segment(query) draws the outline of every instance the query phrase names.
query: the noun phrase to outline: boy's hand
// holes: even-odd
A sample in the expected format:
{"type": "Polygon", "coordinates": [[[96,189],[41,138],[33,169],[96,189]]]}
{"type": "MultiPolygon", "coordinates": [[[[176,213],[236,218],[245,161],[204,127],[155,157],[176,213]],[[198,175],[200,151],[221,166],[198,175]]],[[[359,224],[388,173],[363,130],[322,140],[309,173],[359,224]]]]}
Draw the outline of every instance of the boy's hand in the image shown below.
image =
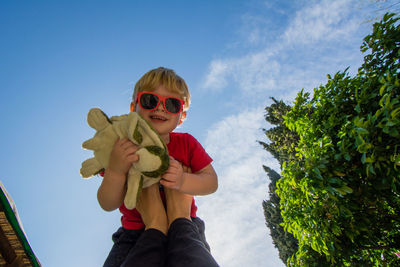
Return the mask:
{"type": "Polygon", "coordinates": [[[180,190],[182,185],[184,181],[184,173],[191,173],[191,169],[188,167],[184,166],[179,162],[172,157],[170,155],[170,165],[167,171],[162,175],[162,180],[161,178],[160,183],[164,186],[168,188],[179,190],[180,190]]]}
{"type": "Polygon", "coordinates": [[[186,173],[192,173],[191,168],[182,164],[181,165],[183,169],[183,172],[186,173]]]}
{"type": "Polygon", "coordinates": [[[126,176],[129,170],[133,163],[139,161],[139,155],[135,154],[139,147],[126,138],[122,139],[117,139],[112,150],[108,167],[107,169],[112,172],[126,176]]]}

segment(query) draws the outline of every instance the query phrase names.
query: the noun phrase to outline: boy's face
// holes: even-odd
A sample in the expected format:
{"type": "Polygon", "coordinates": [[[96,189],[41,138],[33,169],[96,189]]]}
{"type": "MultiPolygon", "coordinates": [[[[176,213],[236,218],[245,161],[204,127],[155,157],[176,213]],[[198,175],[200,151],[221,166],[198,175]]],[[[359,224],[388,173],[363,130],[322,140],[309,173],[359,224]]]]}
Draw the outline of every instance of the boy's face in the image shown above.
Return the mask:
{"type": "MultiPolygon", "coordinates": [[[[169,142],[169,133],[173,131],[180,123],[182,119],[186,116],[186,112],[182,110],[179,114],[174,114],[170,113],[165,110],[164,103],[159,104],[156,109],[152,110],[148,110],[141,108],[137,102],[132,102],[131,110],[135,111],[141,115],[148,123],[150,123],[154,130],[156,130],[163,140],[167,143],[169,142]]],[[[175,97],[181,99],[181,97],[178,93],[171,92],[166,88],[161,85],[156,87],[152,92],[161,96],[170,97],[175,97]]]]}

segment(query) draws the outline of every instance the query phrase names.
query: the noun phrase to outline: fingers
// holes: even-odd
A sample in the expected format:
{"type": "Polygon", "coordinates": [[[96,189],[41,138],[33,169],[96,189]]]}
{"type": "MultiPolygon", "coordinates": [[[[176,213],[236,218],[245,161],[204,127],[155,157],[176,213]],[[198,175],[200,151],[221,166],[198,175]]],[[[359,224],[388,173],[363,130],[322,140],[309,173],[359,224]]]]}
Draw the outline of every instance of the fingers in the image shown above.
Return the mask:
{"type": "Polygon", "coordinates": [[[117,139],[116,144],[114,144],[122,149],[122,150],[127,151],[127,150],[136,152],[137,151],[139,147],[128,139],[126,138],[122,138],[124,139],[117,139]]]}
{"type": "Polygon", "coordinates": [[[139,156],[134,153],[140,148],[128,139],[126,138],[122,139],[117,139],[117,140],[114,146],[114,149],[118,150],[125,159],[132,163],[137,161],[139,160],[139,156]]]}
{"type": "Polygon", "coordinates": [[[172,157],[170,157],[170,165],[167,171],[164,173],[160,182],[163,186],[173,189],[180,190],[181,187],[183,183],[184,178],[183,176],[184,172],[181,163],[177,161],[172,157]]]}
{"type": "Polygon", "coordinates": [[[181,165],[179,161],[175,160],[172,156],[169,156],[170,162],[170,168],[171,166],[178,167],[176,166],[181,165]]]}
{"type": "Polygon", "coordinates": [[[170,166],[172,166],[172,168],[176,168],[178,169],[182,168],[183,170],[183,172],[190,173],[192,173],[191,168],[176,160],[171,156],[169,156],[170,160],[170,166]]]}
{"type": "Polygon", "coordinates": [[[166,180],[167,181],[174,181],[178,178],[176,177],[181,175],[181,173],[179,167],[180,166],[171,166],[170,164],[170,166],[166,172],[162,175],[162,179],[166,180]]]}
{"type": "Polygon", "coordinates": [[[185,165],[182,165],[183,171],[187,173],[192,173],[191,168],[185,165]]]}
{"type": "Polygon", "coordinates": [[[170,155],[170,165],[167,171],[164,173],[160,182],[165,187],[173,189],[180,190],[184,182],[184,173],[192,173],[191,168],[184,165],[180,162],[176,160],[172,157],[170,155]]]}
{"type": "Polygon", "coordinates": [[[181,168],[181,166],[179,165],[174,165],[176,164],[171,165],[171,163],[168,169],[165,174],[174,174],[178,173],[181,168]]]}
{"type": "Polygon", "coordinates": [[[178,173],[176,167],[174,170],[174,167],[170,167],[167,171],[167,172],[162,175],[162,179],[160,181],[161,184],[167,187],[174,187],[175,183],[176,185],[178,173]]]}
{"type": "Polygon", "coordinates": [[[128,156],[136,153],[138,149],[137,147],[130,147],[123,151],[124,154],[128,156]]]}
{"type": "Polygon", "coordinates": [[[176,179],[174,179],[174,175],[168,175],[164,174],[160,181],[160,183],[168,182],[170,183],[175,182],[176,179]]]}
{"type": "Polygon", "coordinates": [[[177,183],[175,181],[171,181],[165,180],[164,178],[160,180],[160,185],[161,183],[164,187],[172,189],[179,189],[177,183]]]}
{"type": "Polygon", "coordinates": [[[126,157],[127,161],[131,163],[136,162],[139,160],[139,155],[135,154],[131,154],[126,157]]]}
{"type": "Polygon", "coordinates": [[[113,170],[116,172],[122,173],[126,175],[133,163],[139,161],[139,155],[135,154],[139,147],[128,139],[124,138],[122,139],[117,139],[111,152],[108,168],[113,170]]]}

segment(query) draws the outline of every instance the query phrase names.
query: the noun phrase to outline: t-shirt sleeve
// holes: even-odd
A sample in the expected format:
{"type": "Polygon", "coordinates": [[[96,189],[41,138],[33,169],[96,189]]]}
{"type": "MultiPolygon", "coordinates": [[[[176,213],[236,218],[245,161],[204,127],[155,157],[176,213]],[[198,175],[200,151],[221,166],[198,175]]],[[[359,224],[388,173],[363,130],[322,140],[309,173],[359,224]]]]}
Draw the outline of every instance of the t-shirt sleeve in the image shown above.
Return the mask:
{"type": "Polygon", "coordinates": [[[189,146],[190,160],[190,164],[192,172],[195,173],[199,171],[208,165],[213,161],[212,159],[207,153],[203,147],[192,135],[188,134],[187,135],[189,146]]]}

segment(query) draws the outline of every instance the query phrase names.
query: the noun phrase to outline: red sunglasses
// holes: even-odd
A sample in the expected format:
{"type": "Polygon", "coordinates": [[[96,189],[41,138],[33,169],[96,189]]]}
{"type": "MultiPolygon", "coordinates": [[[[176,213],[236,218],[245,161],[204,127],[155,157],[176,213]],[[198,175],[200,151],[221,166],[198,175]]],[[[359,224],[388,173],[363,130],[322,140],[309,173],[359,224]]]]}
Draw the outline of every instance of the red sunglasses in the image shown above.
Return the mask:
{"type": "Polygon", "coordinates": [[[159,105],[161,100],[163,102],[164,110],[172,114],[176,114],[180,113],[183,109],[184,103],[184,101],[178,98],[174,97],[166,97],[150,92],[139,92],[137,98],[136,97],[136,102],[138,102],[141,108],[147,110],[155,110],[159,105]]]}

